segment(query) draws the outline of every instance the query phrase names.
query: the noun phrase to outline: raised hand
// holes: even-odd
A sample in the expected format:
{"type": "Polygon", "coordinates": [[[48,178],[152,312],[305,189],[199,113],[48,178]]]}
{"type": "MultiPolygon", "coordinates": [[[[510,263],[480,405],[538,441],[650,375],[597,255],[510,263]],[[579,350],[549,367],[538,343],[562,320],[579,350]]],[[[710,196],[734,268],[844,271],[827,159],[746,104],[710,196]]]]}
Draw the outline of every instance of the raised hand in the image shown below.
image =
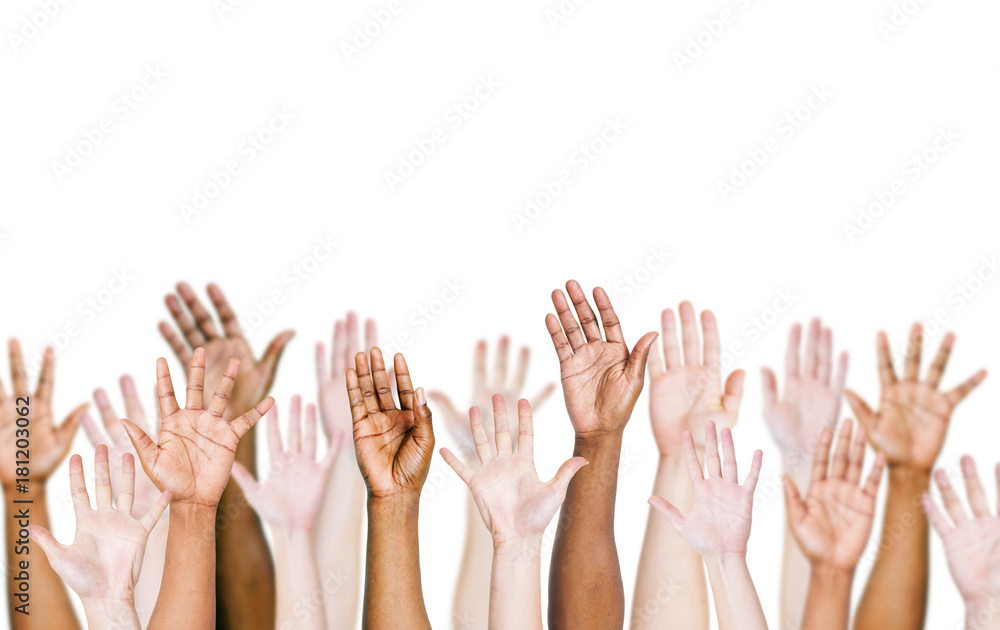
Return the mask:
{"type": "MultiPolygon", "coordinates": [[[[1000,589],[1000,516],[991,509],[971,456],[963,456],[961,463],[971,514],[967,512],[944,471],[939,469],[934,473],[934,479],[940,491],[945,510],[944,514],[927,492],[922,495],[922,504],[934,529],[941,537],[952,576],[965,603],[971,620],[980,612],[988,610],[993,626],[967,626],[972,627],[1000,627],[991,603],[1000,589]]],[[[997,484],[1000,488],[1000,464],[996,469],[997,484]]]]}
{"type": "Polygon", "coordinates": [[[208,284],[207,291],[220,321],[222,333],[189,284],[182,282],[177,285],[178,296],[170,293],[164,300],[181,334],[167,322],[160,322],[159,330],[182,364],[190,365],[195,348],[205,348],[205,381],[212,383],[221,381],[231,358],[238,359],[242,368],[237,385],[233,389],[229,407],[232,416],[245,412],[267,395],[273,382],[279,360],[287,344],[294,335],[294,331],[288,330],[279,333],[271,342],[259,362],[255,357],[236,316],[218,285],[208,284]]]}
{"type": "Polygon", "coordinates": [[[666,517],[685,541],[703,557],[730,554],[745,555],[750,533],[754,490],[761,470],[762,454],[760,450],[755,451],[750,470],[742,487],[738,483],[735,451],[731,430],[727,428],[722,429],[722,456],[720,460],[716,425],[710,421],[705,427],[707,479],[704,474],[690,430],[683,433],[683,446],[689,475],[694,491],[694,504],[690,513],[684,514],[662,497],[651,497],[649,503],[666,517]]]}
{"type": "Polygon", "coordinates": [[[969,393],[986,378],[986,370],[980,370],[962,384],[947,392],[940,391],[938,387],[955,341],[954,334],[947,333],[925,379],[919,380],[923,334],[921,325],[915,324],[912,329],[906,355],[903,380],[898,380],[893,367],[886,333],[878,333],[877,346],[882,394],[878,411],[873,411],[858,394],[850,390],[845,391],[849,403],[861,424],[867,429],[870,443],[877,449],[885,452],[889,467],[904,466],[922,472],[930,472],[942,447],[953,410],[969,393]]]}
{"type": "MultiPolygon", "coordinates": [[[[492,442],[494,430],[492,407],[492,394],[497,393],[507,400],[516,400],[520,398],[526,377],[530,354],[528,347],[522,347],[518,356],[518,362],[513,374],[508,378],[509,337],[501,337],[497,345],[496,355],[492,375],[487,375],[487,343],[481,340],[476,345],[474,354],[472,406],[485,410],[482,415],[484,428],[488,437],[492,442]]],[[[428,393],[429,400],[440,408],[450,434],[459,444],[461,448],[470,454],[476,451],[465,413],[461,413],[444,393],[433,391],[428,393]]],[[[554,384],[550,383],[534,397],[531,406],[536,410],[554,390],[554,384]]],[[[517,433],[518,427],[515,419],[510,425],[510,433],[517,433]]]]}
{"type": "Polygon", "coordinates": [[[172,491],[172,502],[215,508],[228,481],[239,441],[274,404],[270,396],[230,423],[223,419],[239,368],[239,359],[231,359],[207,408],[203,407],[205,369],[205,350],[197,347],[191,357],[185,408],[178,407],[166,359],[157,359],[157,383],[161,421],[159,441],[154,443],[143,429],[129,419],[121,421],[138,454],[144,470],[158,489],[172,491]]]}
{"type": "Polygon", "coordinates": [[[139,627],[134,607],[133,590],[138,580],[148,536],[170,501],[170,491],[164,492],[141,518],[131,516],[133,504],[134,459],[130,453],[122,456],[117,509],[112,503],[112,489],[107,446],[98,445],[95,456],[96,508],[92,510],[84,479],[82,458],[75,454],[70,460],[70,482],[76,519],[76,533],[73,543],[68,546],[59,543],[47,529],[36,525],[29,526],[29,535],[42,549],[53,568],[82,599],[90,627],[123,627],[106,624],[110,621],[130,627],[139,627]]]}
{"type": "Polygon", "coordinates": [[[829,328],[823,328],[817,317],[810,324],[805,349],[800,359],[801,327],[798,323],[792,326],[789,337],[786,358],[786,376],[783,394],[779,396],[775,373],[768,367],[762,369],[764,404],[764,417],[773,438],[792,467],[806,471],[811,441],[818,437],[823,427],[834,427],[839,416],[846,376],[848,359],[845,351],[839,355],[835,374],[833,368],[832,333],[829,328]]]}
{"type": "MultiPolygon", "coordinates": [[[[105,390],[99,387],[92,394],[102,421],[100,426],[89,413],[82,414],[81,421],[84,431],[91,443],[96,447],[100,444],[108,444],[112,489],[114,494],[120,494],[119,480],[122,476],[121,463],[125,454],[138,456],[132,443],[119,420],[122,416],[116,413],[105,390]]],[[[120,378],[120,387],[124,400],[126,416],[144,431],[151,433],[149,423],[131,376],[126,375],[120,378]]],[[[143,472],[135,477],[134,494],[134,506],[137,512],[143,513],[149,510],[161,494],[150,479],[143,472]]]]}
{"type": "Polygon", "coordinates": [[[237,462],[233,467],[232,476],[242,488],[250,504],[266,522],[275,527],[293,528],[308,532],[312,530],[320,510],[332,466],[338,454],[344,435],[339,431],[328,445],[328,450],[320,461],[316,461],[317,441],[316,407],[310,404],[306,408],[304,432],[301,420],[301,397],[293,396],[290,407],[290,417],[287,432],[287,449],[282,443],[276,406],[270,410],[266,422],[270,460],[270,476],[264,483],[258,483],[247,469],[237,462]]]}
{"type": "Polygon", "coordinates": [[[548,314],[545,321],[559,359],[562,386],[569,417],[579,438],[621,432],[626,424],[643,385],[646,360],[657,333],[651,332],[641,337],[630,352],[624,340],[619,321],[605,291],[599,287],[594,289],[593,295],[604,330],[603,336],[596,316],[579,284],[572,279],[565,285],[576,312],[576,317],[571,311],[565,295],[559,290],[552,291],[552,299],[557,315],[548,314]]]}
{"type": "Polygon", "coordinates": [[[327,357],[324,344],[320,342],[316,344],[315,353],[320,418],[328,441],[339,432],[351,432],[353,427],[348,396],[343,381],[344,375],[349,366],[353,365],[355,353],[364,352],[377,345],[377,330],[375,322],[370,319],[366,320],[364,326],[365,339],[363,348],[360,341],[358,319],[355,313],[349,312],[345,320],[336,320],[334,327],[331,356],[327,357]]]}
{"type": "Polygon", "coordinates": [[[353,434],[357,459],[371,497],[387,497],[403,494],[418,495],[427,476],[433,451],[434,439],[430,410],[427,405],[423,389],[419,388],[414,392],[405,360],[402,354],[395,354],[395,377],[399,399],[399,409],[396,406],[381,352],[378,348],[371,348],[371,369],[365,353],[355,355],[355,368],[347,369],[346,380],[353,419],[353,434]]]}
{"type": "Polygon", "coordinates": [[[514,453],[504,396],[496,393],[492,398],[493,416],[495,420],[494,441],[489,440],[479,408],[474,406],[469,413],[471,430],[481,465],[475,472],[446,448],[440,450],[445,460],[469,487],[485,524],[492,534],[495,546],[506,544],[523,544],[539,540],[564,499],[568,485],[574,474],[588,462],[583,457],[573,457],[562,465],[554,478],[544,483],[538,477],[533,460],[533,430],[530,405],[527,400],[519,399],[517,408],[519,421],[518,448],[514,453]]]}
{"type": "Polygon", "coordinates": [[[823,428],[814,458],[812,478],[804,501],[792,481],[787,475],[783,478],[789,525],[802,551],[813,565],[848,571],[853,571],[870,535],[875,513],[877,495],[885,462],[884,453],[879,453],[864,483],[860,485],[866,446],[866,433],[863,427],[858,428],[851,446],[853,423],[846,419],[841,428],[831,467],[830,459],[833,431],[827,427],[823,428]]]}
{"type": "Polygon", "coordinates": [[[81,404],[70,413],[59,426],[55,426],[52,408],[52,398],[54,386],[55,354],[53,348],[46,348],[37,387],[33,395],[30,391],[27,374],[20,345],[16,339],[10,339],[9,344],[10,365],[12,378],[12,392],[8,392],[0,381],[0,473],[0,482],[5,492],[13,491],[18,479],[29,479],[29,483],[43,484],[63,460],[67,454],[88,403],[81,404]],[[30,439],[30,463],[26,474],[19,473],[16,461],[26,459],[16,454],[18,437],[30,439]],[[30,427],[18,427],[17,422],[20,409],[30,418],[30,427]]]}
{"type": "Polygon", "coordinates": [[[676,323],[674,313],[670,308],[662,312],[662,359],[660,344],[653,344],[648,365],[650,380],[650,411],[654,436],[661,454],[679,453],[682,447],[681,436],[685,430],[698,437],[696,444],[704,448],[704,443],[700,438],[708,421],[715,422],[717,426],[731,427],[736,423],[746,374],[741,370],[734,371],[727,379],[723,388],[721,369],[721,346],[716,320],[711,311],[702,311],[701,321],[704,334],[703,353],[699,347],[698,328],[692,303],[684,301],[678,308],[680,314],[682,345],[678,343],[676,323]]]}

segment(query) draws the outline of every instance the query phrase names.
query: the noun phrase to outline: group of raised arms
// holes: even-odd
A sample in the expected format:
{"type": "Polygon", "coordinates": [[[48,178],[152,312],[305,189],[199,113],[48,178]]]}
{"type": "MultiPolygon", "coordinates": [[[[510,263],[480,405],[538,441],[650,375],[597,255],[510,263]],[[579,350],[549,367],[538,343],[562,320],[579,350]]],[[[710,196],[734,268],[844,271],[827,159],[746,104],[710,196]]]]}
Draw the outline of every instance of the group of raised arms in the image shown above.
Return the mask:
{"type": "MultiPolygon", "coordinates": [[[[543,534],[558,511],[549,571],[547,625],[551,630],[709,628],[709,586],[721,630],[750,630],[768,627],[746,558],[762,452],[757,450],[741,483],[732,431],[744,393],[745,372],[723,375],[717,319],[686,302],[662,312],[662,331],[646,333],[630,346],[606,292],[597,287],[590,298],[575,280],[551,294],[555,313],[544,317],[558,359],[564,402],[575,433],[573,452],[550,481],[538,478],[533,461],[533,410],[555,387],[545,388],[533,402],[520,398],[528,364],[527,348],[508,366],[509,340],[501,338],[489,371],[486,341],[474,348],[472,405],[465,415],[441,392],[426,392],[402,355],[382,356],[371,320],[361,326],[353,313],[334,325],[331,355],[321,343],[316,346],[317,405],[292,397],[280,416],[268,393],[291,332],[281,333],[257,359],[219,287],[207,286],[216,319],[186,283],[165,299],[175,325],[161,323],[160,332],[187,370],[182,405],[178,400],[182,382],[162,357],[155,362],[158,417],[147,416],[131,376],[120,378],[125,417],[105,389],[94,390],[95,415],[83,403],[57,424],[52,406],[56,354],[48,348],[32,393],[18,341],[9,341],[11,382],[0,384],[0,473],[6,508],[7,589],[12,630],[81,628],[66,586],[80,597],[90,629],[353,629],[363,582],[362,627],[377,630],[430,628],[422,591],[418,543],[418,510],[436,445],[432,409],[463,449],[439,453],[468,487],[466,546],[453,603],[455,630],[530,630],[544,627],[540,581],[543,534]],[[626,605],[615,535],[616,490],[623,435],[643,386],[649,386],[650,418],[659,458],[630,613],[626,605]],[[68,545],[47,530],[46,481],[63,461],[81,424],[94,449],[93,501],[85,484],[84,456],[72,454],[68,471],[77,533],[68,545]],[[266,416],[263,430],[270,463],[266,474],[257,474],[255,424],[266,416]],[[23,594],[30,565],[30,610],[23,594]],[[17,517],[30,504],[30,526],[17,517]]],[[[816,321],[791,327],[782,387],[772,369],[763,369],[764,417],[782,457],[786,506],[780,628],[846,629],[870,630],[923,628],[928,597],[930,528],[942,538],[950,572],[966,606],[967,628],[1000,628],[1000,519],[969,456],[960,461],[968,510],[948,474],[934,468],[956,406],[986,377],[982,370],[950,390],[940,388],[955,336],[945,336],[928,370],[921,377],[922,329],[911,329],[902,375],[895,373],[885,333],[876,337],[881,397],[874,407],[846,388],[847,356],[834,354],[831,331],[816,321]],[[880,485],[885,475],[884,537],[859,603],[852,608],[852,578],[871,535],[880,485]],[[838,419],[845,396],[857,421],[838,419]],[[943,506],[929,495],[933,475],[943,506]]]]}

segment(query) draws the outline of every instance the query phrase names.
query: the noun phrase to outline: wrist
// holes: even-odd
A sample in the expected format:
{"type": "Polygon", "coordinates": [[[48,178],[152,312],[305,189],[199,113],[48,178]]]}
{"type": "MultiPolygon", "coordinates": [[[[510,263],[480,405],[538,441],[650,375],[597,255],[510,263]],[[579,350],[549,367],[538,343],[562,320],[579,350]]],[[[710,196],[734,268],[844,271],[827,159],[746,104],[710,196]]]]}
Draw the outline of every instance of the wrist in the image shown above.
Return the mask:
{"type": "Polygon", "coordinates": [[[5,482],[1,485],[3,494],[6,498],[13,499],[37,499],[46,495],[46,486],[47,478],[41,479],[30,479],[24,484],[27,488],[27,492],[20,492],[17,488],[18,481],[13,481],[8,484],[5,482]]]}
{"type": "Polygon", "coordinates": [[[540,556],[543,534],[540,533],[522,537],[503,539],[493,538],[494,556],[508,557],[523,556],[529,554],[534,554],[540,556]]]}
{"type": "Polygon", "coordinates": [[[845,587],[849,588],[853,581],[854,567],[845,567],[837,566],[822,562],[812,562],[810,566],[810,571],[811,579],[817,582],[817,584],[828,587],[845,587]]]}
{"type": "Polygon", "coordinates": [[[82,600],[88,627],[95,628],[140,628],[133,596],[124,596],[120,598],[113,597],[105,598],[88,598],[82,600]]]}
{"type": "Polygon", "coordinates": [[[746,566],[746,551],[741,552],[723,552],[703,555],[703,560],[708,568],[712,568],[725,570],[734,567],[746,566]]]}
{"type": "Polygon", "coordinates": [[[930,487],[931,471],[912,467],[905,465],[890,465],[888,468],[889,485],[904,488],[915,488],[919,490],[924,490],[930,487]]]}
{"type": "Polygon", "coordinates": [[[402,517],[411,516],[415,517],[419,508],[419,495],[415,493],[408,492],[382,496],[368,495],[367,506],[369,517],[385,515],[391,517],[402,517]]]}
{"type": "Polygon", "coordinates": [[[623,431],[619,430],[615,430],[607,432],[600,432],[576,433],[575,440],[574,454],[578,456],[583,456],[590,460],[588,454],[609,453],[620,453],[623,441],[623,431]]]}
{"type": "Polygon", "coordinates": [[[175,521],[189,522],[193,521],[208,520],[214,523],[217,512],[217,505],[183,501],[178,501],[169,503],[169,511],[175,521]]]}

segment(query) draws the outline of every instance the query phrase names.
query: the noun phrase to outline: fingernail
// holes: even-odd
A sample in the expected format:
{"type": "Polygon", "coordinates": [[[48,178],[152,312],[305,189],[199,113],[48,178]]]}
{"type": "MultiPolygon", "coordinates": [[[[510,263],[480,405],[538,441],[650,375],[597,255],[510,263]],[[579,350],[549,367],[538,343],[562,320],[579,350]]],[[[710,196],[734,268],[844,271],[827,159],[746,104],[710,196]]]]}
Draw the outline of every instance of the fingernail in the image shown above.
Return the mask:
{"type": "Polygon", "coordinates": [[[422,387],[416,390],[416,397],[418,404],[422,405],[426,405],[425,393],[422,387]]]}

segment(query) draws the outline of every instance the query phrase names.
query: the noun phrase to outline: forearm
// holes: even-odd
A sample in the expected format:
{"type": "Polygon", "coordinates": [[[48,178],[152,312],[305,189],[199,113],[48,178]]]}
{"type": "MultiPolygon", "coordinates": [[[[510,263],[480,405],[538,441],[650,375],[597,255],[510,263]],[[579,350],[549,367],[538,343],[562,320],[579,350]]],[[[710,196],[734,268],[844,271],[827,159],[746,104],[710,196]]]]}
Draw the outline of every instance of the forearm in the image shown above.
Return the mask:
{"type": "Polygon", "coordinates": [[[889,473],[889,487],[883,528],[878,554],[855,618],[855,627],[859,630],[877,630],[889,626],[903,630],[919,630],[924,624],[928,586],[928,561],[929,531],[928,522],[919,502],[921,494],[928,489],[930,474],[891,466],[889,473]]]}
{"type": "Polygon", "coordinates": [[[500,630],[514,629],[521,630],[542,630],[540,582],[540,565],[541,537],[528,541],[516,541],[498,544],[494,549],[493,555],[488,607],[489,611],[489,628],[500,630]]]}
{"type": "Polygon", "coordinates": [[[295,528],[275,528],[274,534],[275,556],[277,560],[277,600],[276,630],[326,630],[327,621],[311,532],[295,528]]]}
{"type": "MultiPolygon", "coordinates": [[[[802,624],[804,610],[810,586],[810,564],[796,541],[786,517],[783,532],[783,550],[782,579],[780,597],[780,619],[782,628],[799,628],[802,624]]],[[[786,454],[784,458],[784,472],[794,483],[803,494],[809,486],[810,468],[804,462],[804,458],[786,454]]]]}
{"type": "Polygon", "coordinates": [[[270,630],[275,616],[275,574],[270,550],[259,517],[249,505],[242,490],[236,483],[229,483],[220,502],[217,520],[217,573],[215,585],[218,598],[218,627],[245,630],[270,630]]]}
{"type": "Polygon", "coordinates": [[[323,597],[329,628],[353,629],[357,623],[361,578],[361,547],[363,536],[362,529],[367,492],[354,457],[350,452],[344,452],[337,458],[327,487],[326,494],[313,536],[314,544],[317,551],[317,565],[323,588],[323,597]]]}
{"type": "Polygon", "coordinates": [[[161,590],[147,630],[169,630],[177,628],[188,630],[199,630],[216,628],[215,554],[215,533],[216,509],[203,506],[191,506],[174,502],[170,507],[170,520],[161,590]]]}
{"type": "Polygon", "coordinates": [[[724,554],[717,556],[704,558],[713,593],[720,630],[767,630],[767,623],[755,588],[746,563],[745,555],[724,554]]]}
{"type": "Polygon", "coordinates": [[[804,630],[847,630],[850,618],[850,603],[853,572],[816,565],[812,567],[809,579],[807,595],[802,621],[800,627],[804,630]]]}
{"type": "Polygon", "coordinates": [[[465,548],[456,586],[453,604],[453,629],[458,630],[487,630],[490,620],[488,612],[491,604],[490,592],[491,586],[491,567],[495,568],[494,548],[491,534],[484,524],[474,501],[470,495],[466,500],[466,529],[465,548]]]}
{"type": "Polygon", "coordinates": [[[419,498],[415,493],[384,498],[370,497],[367,502],[368,516],[367,556],[363,614],[363,627],[381,630],[404,630],[429,629],[430,625],[424,605],[420,575],[418,529],[419,498]]]}
{"type": "MultiPolygon", "coordinates": [[[[702,559],[676,532],[667,520],[651,508],[649,514],[639,565],[631,613],[630,629],[634,630],[655,629],[673,627],[708,630],[709,625],[708,598],[702,559]]],[[[664,497],[684,513],[692,508],[693,494],[681,453],[661,457],[653,490],[654,495],[664,497]]]]}
{"type": "Polygon", "coordinates": [[[586,458],[590,464],[579,471],[570,483],[560,515],[553,547],[549,583],[549,626],[554,630],[578,630],[615,628],[622,627],[624,622],[624,591],[614,534],[614,518],[618,471],[622,440],[621,433],[594,439],[576,439],[574,455],[586,458]]]}
{"type": "Polygon", "coordinates": [[[83,602],[88,628],[95,630],[101,629],[110,630],[141,630],[142,626],[138,617],[133,601],[88,601],[83,602]]]}
{"type": "Polygon", "coordinates": [[[144,555],[141,574],[135,589],[135,609],[142,627],[147,627],[159,593],[163,575],[169,526],[169,510],[167,510],[158,522],[149,536],[144,555]]]}
{"type": "Polygon", "coordinates": [[[29,492],[19,493],[5,487],[3,491],[7,517],[5,521],[7,591],[9,604],[11,630],[26,630],[54,628],[78,629],[80,626],[64,583],[52,568],[40,547],[29,540],[26,528],[28,524],[39,525],[51,531],[44,481],[31,481],[27,484],[29,492]],[[13,501],[30,501],[30,503],[17,503],[13,501]]]}

